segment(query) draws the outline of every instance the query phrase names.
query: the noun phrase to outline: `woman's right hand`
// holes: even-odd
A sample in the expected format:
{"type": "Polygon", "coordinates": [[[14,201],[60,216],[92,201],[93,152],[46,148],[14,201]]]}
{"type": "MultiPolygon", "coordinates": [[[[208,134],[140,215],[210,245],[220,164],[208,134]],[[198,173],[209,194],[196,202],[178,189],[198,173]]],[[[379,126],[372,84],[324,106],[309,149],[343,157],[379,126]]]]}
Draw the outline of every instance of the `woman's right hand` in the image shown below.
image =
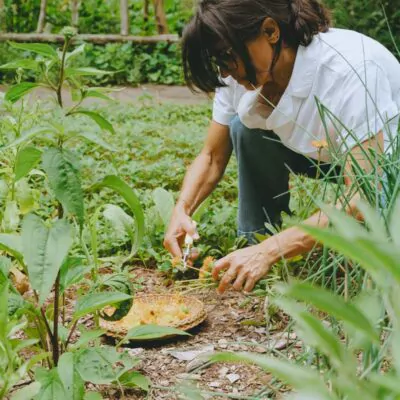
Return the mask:
{"type": "Polygon", "coordinates": [[[174,209],[169,226],[165,235],[164,242],[164,247],[170,252],[173,257],[178,257],[182,258],[183,254],[182,252],[182,248],[186,234],[190,236],[195,240],[199,240],[199,236],[197,232],[196,227],[191,217],[187,214],[183,208],[178,205],[174,209]]]}

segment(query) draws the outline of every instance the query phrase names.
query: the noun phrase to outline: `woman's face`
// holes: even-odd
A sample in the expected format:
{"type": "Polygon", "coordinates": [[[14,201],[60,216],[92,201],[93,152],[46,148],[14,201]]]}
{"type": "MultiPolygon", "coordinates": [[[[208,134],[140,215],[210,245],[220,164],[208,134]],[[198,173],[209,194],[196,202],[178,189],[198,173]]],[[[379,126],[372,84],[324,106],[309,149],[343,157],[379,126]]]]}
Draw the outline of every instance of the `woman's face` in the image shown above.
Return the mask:
{"type": "Polygon", "coordinates": [[[271,72],[271,67],[274,56],[274,45],[277,37],[279,41],[279,30],[274,21],[271,27],[271,21],[266,21],[263,26],[262,33],[254,40],[246,44],[250,58],[256,73],[256,83],[254,86],[248,80],[244,64],[240,57],[233,53],[232,49],[226,49],[222,51],[215,57],[215,61],[219,67],[222,77],[225,78],[231,76],[240,84],[250,90],[263,86],[272,80],[271,72]],[[264,27],[267,23],[268,27],[264,27]]]}

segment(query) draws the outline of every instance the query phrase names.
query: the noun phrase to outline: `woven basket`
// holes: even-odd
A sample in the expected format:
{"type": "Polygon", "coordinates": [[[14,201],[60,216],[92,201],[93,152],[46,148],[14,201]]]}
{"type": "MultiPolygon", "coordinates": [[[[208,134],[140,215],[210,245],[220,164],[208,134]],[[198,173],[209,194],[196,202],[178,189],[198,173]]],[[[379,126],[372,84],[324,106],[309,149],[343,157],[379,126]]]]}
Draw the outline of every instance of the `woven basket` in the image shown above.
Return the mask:
{"type": "MultiPolygon", "coordinates": [[[[185,331],[187,331],[199,325],[206,319],[207,315],[203,302],[202,302],[196,298],[187,296],[167,295],[143,295],[135,297],[133,305],[128,314],[135,313],[135,310],[139,309],[143,305],[157,304],[160,300],[167,304],[172,304],[179,301],[179,305],[183,303],[188,310],[189,311],[187,317],[176,323],[170,324],[167,326],[185,331]]],[[[121,321],[106,321],[100,318],[100,327],[105,330],[107,335],[119,339],[121,339],[126,336],[127,332],[135,326],[128,327],[124,325],[125,317],[121,321]]],[[[178,335],[169,335],[162,338],[165,339],[178,335]]]]}

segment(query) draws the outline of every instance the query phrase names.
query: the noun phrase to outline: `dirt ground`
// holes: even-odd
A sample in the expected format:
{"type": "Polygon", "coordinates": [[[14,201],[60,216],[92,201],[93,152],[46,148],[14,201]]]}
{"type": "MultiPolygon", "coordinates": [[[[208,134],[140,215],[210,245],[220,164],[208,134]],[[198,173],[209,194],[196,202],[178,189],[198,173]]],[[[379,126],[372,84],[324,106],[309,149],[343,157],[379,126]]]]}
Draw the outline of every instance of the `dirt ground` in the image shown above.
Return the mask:
{"type": "MultiPolygon", "coordinates": [[[[193,94],[187,87],[181,86],[153,85],[142,85],[137,87],[119,87],[117,91],[110,93],[110,96],[117,100],[125,103],[136,102],[149,96],[160,102],[166,102],[185,105],[193,105],[205,103],[211,100],[208,97],[202,94],[193,94]]],[[[48,89],[40,88],[33,91],[28,95],[33,99],[43,99],[53,94],[48,89]]],[[[85,100],[84,104],[87,105],[98,103],[103,103],[106,101],[95,98],[85,100]]],[[[71,104],[70,96],[68,90],[65,90],[63,94],[67,106],[71,104]]],[[[0,92],[5,92],[7,88],[3,85],[0,85],[0,92]]]]}
{"type": "MultiPolygon", "coordinates": [[[[145,374],[155,386],[147,397],[143,392],[129,391],[125,393],[127,399],[164,399],[173,400],[182,398],[172,389],[177,385],[188,383],[203,390],[207,399],[229,399],[225,394],[248,397],[254,399],[282,398],[282,393],[274,393],[273,389],[268,390],[272,377],[261,369],[252,365],[224,364],[204,365],[196,359],[192,360],[197,351],[211,352],[228,351],[249,351],[261,354],[270,353],[269,349],[283,350],[294,338],[273,330],[268,335],[265,323],[263,307],[264,300],[246,297],[240,293],[230,291],[222,296],[218,295],[213,288],[190,294],[204,301],[208,315],[206,321],[198,327],[191,331],[192,337],[129,346],[131,354],[140,358],[139,371],[145,374]]],[[[143,279],[143,293],[174,293],[174,287],[166,288],[163,283],[164,279],[157,271],[139,268],[136,272],[137,277],[143,279]]],[[[103,387],[101,391],[106,399],[121,399],[119,390],[103,387]]],[[[112,340],[105,340],[105,343],[112,344],[112,340]]]]}

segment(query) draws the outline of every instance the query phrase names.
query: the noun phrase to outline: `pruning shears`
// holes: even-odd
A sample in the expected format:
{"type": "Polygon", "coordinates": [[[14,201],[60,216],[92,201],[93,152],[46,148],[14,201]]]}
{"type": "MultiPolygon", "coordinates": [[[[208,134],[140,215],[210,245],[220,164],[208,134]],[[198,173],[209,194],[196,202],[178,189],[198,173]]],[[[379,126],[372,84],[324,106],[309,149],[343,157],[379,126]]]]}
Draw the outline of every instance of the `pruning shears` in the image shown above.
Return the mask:
{"type": "MultiPolygon", "coordinates": [[[[186,234],[184,242],[184,246],[185,246],[183,254],[183,271],[186,271],[188,268],[188,261],[191,254],[191,249],[192,251],[194,241],[193,237],[188,234],[186,234]]],[[[195,221],[193,221],[194,226],[196,229],[196,225],[197,225],[195,221]]]]}

